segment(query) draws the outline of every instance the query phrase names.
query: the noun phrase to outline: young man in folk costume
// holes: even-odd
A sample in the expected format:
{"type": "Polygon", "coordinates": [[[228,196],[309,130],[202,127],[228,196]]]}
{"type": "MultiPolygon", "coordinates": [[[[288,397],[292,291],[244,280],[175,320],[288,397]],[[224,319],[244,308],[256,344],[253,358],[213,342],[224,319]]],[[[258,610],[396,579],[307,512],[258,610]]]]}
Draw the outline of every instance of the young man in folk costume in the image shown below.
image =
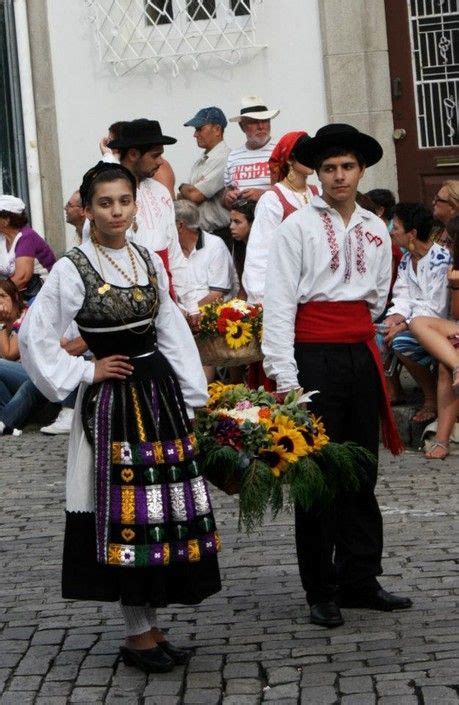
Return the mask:
{"type": "MultiPolygon", "coordinates": [[[[264,365],[267,375],[275,380],[279,394],[298,387],[321,390],[311,403],[311,410],[323,418],[329,438],[334,442],[354,441],[377,455],[379,438],[379,415],[382,420],[383,440],[393,453],[401,452],[402,448],[384,385],[384,376],[374,339],[373,321],[384,311],[391,278],[391,242],[386,228],[381,219],[355,204],[357,188],[366,168],[381,160],[382,148],[376,140],[346,124],[331,124],[320,129],[314,138],[304,142],[296,158],[305,165],[316,169],[323,188],[323,197],[315,196],[308,207],[301,209],[285,220],[276,233],[270,258],[264,302],[264,365]]],[[[377,476],[375,468],[361,490],[337,497],[332,508],[313,506],[306,512],[296,507],[296,541],[300,574],[310,608],[312,623],[332,628],[343,623],[340,607],[368,608],[387,611],[411,607],[411,600],[383,591],[376,577],[382,573],[382,518],[374,492],[377,476]]]]}
{"type": "Polygon", "coordinates": [[[163,163],[164,146],[175,144],[177,139],[163,134],[158,121],[141,118],[123,124],[119,138],[108,143],[108,148],[118,150],[120,163],[134,175],[138,184],[136,226],[131,240],[142,246],[151,247],[161,258],[168,273],[171,285],[171,294],[182,306],[186,311],[190,324],[195,325],[199,319],[199,312],[196,295],[189,276],[187,262],[181,250],[176,229],[173,203],[167,188],[153,177],[163,163]]]}

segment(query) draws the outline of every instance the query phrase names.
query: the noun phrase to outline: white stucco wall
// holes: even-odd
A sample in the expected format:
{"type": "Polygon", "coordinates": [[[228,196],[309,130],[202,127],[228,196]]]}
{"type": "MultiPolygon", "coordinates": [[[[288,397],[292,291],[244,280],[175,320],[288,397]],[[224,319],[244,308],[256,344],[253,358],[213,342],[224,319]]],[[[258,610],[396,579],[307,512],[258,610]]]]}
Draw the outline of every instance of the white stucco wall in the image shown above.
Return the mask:
{"type": "MultiPolygon", "coordinates": [[[[99,62],[92,26],[88,21],[84,1],[48,0],[49,25],[63,191],[65,199],[77,187],[85,170],[99,159],[98,141],[110,123],[119,120],[146,117],[159,120],[164,133],[178,138],[178,144],[166,148],[165,155],[175,169],[177,184],[186,179],[191,165],[201,151],[196,148],[192,129],[182,126],[199,108],[214,105],[220,106],[228,117],[239,113],[241,96],[253,94],[260,95],[269,107],[279,107],[282,111],[272,124],[273,139],[290,130],[305,129],[312,134],[327,121],[318,4],[319,0],[266,0],[257,6],[257,39],[268,46],[245,63],[232,67],[217,62],[212,69],[194,71],[186,69],[173,79],[170,70],[162,70],[155,75],[147,63],[124,76],[117,77],[110,66],[99,62]]],[[[242,143],[243,136],[238,125],[230,123],[224,136],[229,146],[236,147],[242,143]]]]}

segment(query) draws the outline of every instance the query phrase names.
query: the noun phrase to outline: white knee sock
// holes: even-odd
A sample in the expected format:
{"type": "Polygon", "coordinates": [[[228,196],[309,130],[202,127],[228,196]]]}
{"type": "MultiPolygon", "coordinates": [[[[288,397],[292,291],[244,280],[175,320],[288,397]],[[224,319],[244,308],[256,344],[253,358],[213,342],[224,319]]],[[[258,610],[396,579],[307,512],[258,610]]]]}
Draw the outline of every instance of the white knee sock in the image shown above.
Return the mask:
{"type": "Polygon", "coordinates": [[[128,606],[120,604],[120,608],[125,621],[125,633],[127,637],[140,635],[147,632],[156,625],[156,610],[147,606],[128,606]]]}

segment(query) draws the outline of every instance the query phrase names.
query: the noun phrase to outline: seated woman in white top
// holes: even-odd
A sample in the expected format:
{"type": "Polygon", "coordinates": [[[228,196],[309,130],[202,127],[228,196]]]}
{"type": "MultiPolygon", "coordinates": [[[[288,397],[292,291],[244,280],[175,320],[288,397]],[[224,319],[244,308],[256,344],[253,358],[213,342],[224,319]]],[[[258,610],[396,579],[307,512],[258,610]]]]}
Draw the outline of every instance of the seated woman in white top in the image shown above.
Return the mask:
{"type": "Polygon", "coordinates": [[[295,158],[295,151],[303,142],[309,138],[306,132],[298,131],[288,133],[283,136],[273,150],[269,163],[271,175],[272,188],[262,195],[258,202],[255,213],[255,218],[251,231],[250,239],[248,243],[242,281],[249,303],[261,303],[263,299],[268,258],[270,248],[275,231],[286,217],[309,202],[312,196],[319,192],[315,186],[311,187],[307,185],[307,177],[314,171],[299,163],[295,158]]]}
{"type": "Polygon", "coordinates": [[[459,215],[449,221],[446,227],[446,234],[453,244],[453,265],[448,274],[449,287],[451,292],[450,319],[446,319],[422,316],[414,317],[409,327],[423,346],[427,350],[439,361],[439,377],[437,391],[438,417],[435,441],[425,454],[429,459],[444,459],[449,453],[449,439],[459,413],[459,215]]]}
{"type": "Polygon", "coordinates": [[[388,311],[385,321],[387,330],[385,341],[394,351],[421,388],[424,395],[424,403],[413,417],[413,422],[426,423],[436,418],[436,376],[430,369],[433,359],[409,330],[411,320],[417,316],[446,317],[448,308],[447,272],[451,259],[449,252],[438,244],[432,243],[430,237],[433,221],[430,211],[421,204],[399,203],[395,208],[392,235],[397,244],[409,249],[402,257],[392,295],[392,304],[388,311]]]}

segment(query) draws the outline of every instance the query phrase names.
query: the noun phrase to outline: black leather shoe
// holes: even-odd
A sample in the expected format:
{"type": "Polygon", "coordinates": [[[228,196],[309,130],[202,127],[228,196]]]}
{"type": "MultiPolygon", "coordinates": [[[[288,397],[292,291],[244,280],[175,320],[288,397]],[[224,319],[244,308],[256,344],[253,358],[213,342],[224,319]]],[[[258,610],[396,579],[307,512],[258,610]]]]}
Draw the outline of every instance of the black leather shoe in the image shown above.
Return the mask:
{"type": "Polygon", "coordinates": [[[350,608],[361,608],[372,609],[382,611],[390,611],[410,608],[413,604],[410,598],[402,597],[386,591],[381,588],[374,593],[367,595],[351,597],[352,596],[343,596],[340,601],[341,607],[350,608]]]}
{"type": "Polygon", "coordinates": [[[310,623],[331,628],[338,627],[344,623],[339,607],[335,602],[330,601],[328,602],[322,602],[314,604],[310,608],[310,623]]]}
{"type": "Polygon", "coordinates": [[[158,646],[164,651],[167,656],[171,658],[176,665],[183,665],[188,663],[192,653],[190,649],[185,649],[179,648],[175,646],[168,641],[161,641],[163,642],[158,642],[158,646]]]}
{"type": "Polygon", "coordinates": [[[174,668],[175,664],[174,660],[160,647],[156,646],[155,648],[138,650],[125,647],[120,647],[120,655],[125,665],[135,667],[147,673],[168,672],[174,668]]]}

